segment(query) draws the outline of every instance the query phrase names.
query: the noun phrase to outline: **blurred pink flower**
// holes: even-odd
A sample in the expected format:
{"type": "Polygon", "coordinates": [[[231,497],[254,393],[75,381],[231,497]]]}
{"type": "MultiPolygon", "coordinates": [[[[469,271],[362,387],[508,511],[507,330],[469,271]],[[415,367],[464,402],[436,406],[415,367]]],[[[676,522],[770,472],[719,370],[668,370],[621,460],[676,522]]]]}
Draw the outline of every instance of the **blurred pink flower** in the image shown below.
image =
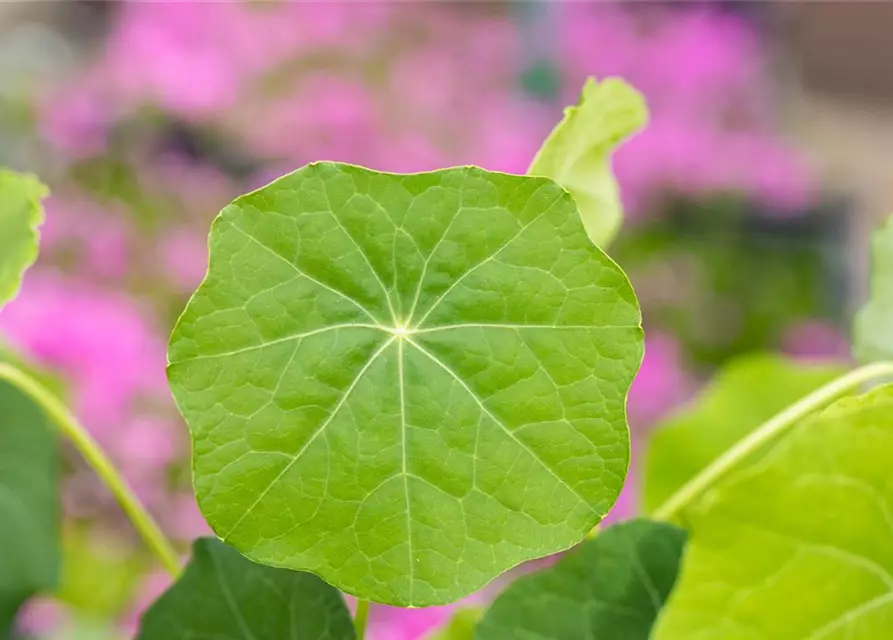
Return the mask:
{"type": "Polygon", "coordinates": [[[21,294],[0,312],[0,329],[10,342],[41,365],[62,373],[70,381],[75,412],[101,443],[108,443],[120,433],[120,427],[141,398],[168,398],[164,370],[164,342],[147,321],[142,311],[128,298],[58,274],[34,269],[27,274],[21,294]]]}
{"type": "Polygon", "coordinates": [[[124,277],[131,263],[131,230],[126,211],[119,207],[99,204],[78,193],[63,190],[50,196],[45,202],[46,220],[41,233],[41,248],[43,252],[55,250],[74,250],[85,275],[97,276],[102,279],[118,280],[124,277]]]}
{"type": "Polygon", "coordinates": [[[17,630],[24,634],[40,637],[48,637],[64,626],[69,619],[69,615],[64,605],[48,597],[36,597],[29,600],[19,612],[16,623],[17,630]]]}
{"type": "Polygon", "coordinates": [[[139,628],[140,619],[145,610],[172,585],[172,577],[165,571],[157,570],[150,573],[144,578],[132,607],[130,611],[121,620],[122,631],[129,637],[135,637],[139,628]]]}
{"type": "Polygon", "coordinates": [[[647,332],[645,342],[645,354],[641,368],[632,385],[628,398],[627,411],[630,424],[634,432],[640,432],[676,405],[687,399],[692,389],[692,381],[684,365],[681,346],[676,339],[665,333],[647,332]]]}
{"type": "Polygon", "coordinates": [[[45,98],[39,107],[38,126],[41,137],[62,154],[63,158],[75,160],[99,154],[105,151],[109,129],[114,119],[113,115],[108,104],[85,76],[75,84],[58,89],[45,98]]]}
{"type": "Polygon", "coordinates": [[[161,258],[161,263],[165,272],[172,280],[180,291],[191,292],[197,287],[206,273],[208,255],[207,240],[203,235],[184,229],[171,231],[159,241],[161,258]]]}
{"type": "Polygon", "coordinates": [[[820,360],[835,359],[846,360],[850,358],[850,345],[846,336],[839,327],[829,321],[817,320],[805,320],[788,327],[784,332],[781,339],[781,347],[788,354],[794,357],[807,360],[814,359],[820,360]]]}
{"type": "Polygon", "coordinates": [[[213,534],[198,508],[194,495],[190,489],[185,491],[168,497],[168,501],[163,511],[160,515],[165,531],[174,538],[186,541],[190,541],[198,537],[213,534]]]}
{"type": "Polygon", "coordinates": [[[371,610],[366,637],[370,640],[420,640],[433,631],[447,622],[458,605],[452,605],[412,609],[404,609],[382,605],[374,605],[371,610]]]}

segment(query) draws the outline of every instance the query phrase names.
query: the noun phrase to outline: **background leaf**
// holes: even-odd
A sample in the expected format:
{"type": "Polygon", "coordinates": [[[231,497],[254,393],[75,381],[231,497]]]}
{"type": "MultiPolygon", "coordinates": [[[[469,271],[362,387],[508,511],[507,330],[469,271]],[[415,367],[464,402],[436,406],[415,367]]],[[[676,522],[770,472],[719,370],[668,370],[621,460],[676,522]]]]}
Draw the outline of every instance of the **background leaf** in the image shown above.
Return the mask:
{"type": "Polygon", "coordinates": [[[180,579],[147,610],[143,617],[137,640],[182,640],[199,639],[230,640],[284,640],[288,638],[299,640],[353,640],[355,636],[352,620],[342,596],[335,589],[312,574],[268,567],[251,562],[229,546],[210,538],[202,538],[194,542],[192,559],[180,579]]]}
{"type": "Polygon", "coordinates": [[[477,630],[477,640],[503,640],[509,638],[539,638],[551,640],[579,640],[585,638],[600,640],[647,640],[656,617],[673,587],[685,541],[685,532],[675,526],[638,519],[607,528],[569,553],[553,567],[520,579],[513,584],[490,606],[477,630]]]}
{"type": "Polygon", "coordinates": [[[777,355],[755,354],[735,359],[719,372],[704,391],[690,405],[657,426],[651,438],[645,465],[643,499],[646,512],[654,511],[677,490],[733,445],[767,420],[794,402],[844,373],[846,369],[842,365],[796,363],[777,355]]]}
{"type": "Polygon", "coordinates": [[[288,175],[226,207],[212,227],[210,271],[175,328],[169,350],[169,382],[194,439],[195,486],[200,508],[218,535],[256,561],[315,572],[340,589],[364,599],[391,604],[422,606],[455,602],[516,564],[568,548],[581,540],[607,512],[620,492],[628,465],[629,443],[624,401],[643,352],[638,302],[623,272],[588,240],[571,197],[548,179],[490,173],[472,166],[412,175],[385,174],[347,165],[320,162],[288,175]]]}
{"type": "Polygon", "coordinates": [[[854,355],[859,361],[869,362],[893,358],[893,216],[872,235],[872,262],[870,280],[869,300],[857,314],[854,320],[854,355]]]}
{"type": "Polygon", "coordinates": [[[590,238],[597,246],[605,248],[619,231],[623,216],[618,186],[611,169],[611,155],[615,148],[636,131],[644,127],[648,114],[644,99],[637,91],[620,79],[609,78],[600,83],[590,77],[584,86],[578,105],[566,107],[563,119],[550,134],[536,155],[528,171],[529,175],[549,177],[570,192],[578,205],[584,225],[590,238]]]}
{"type": "Polygon", "coordinates": [[[454,614],[444,627],[427,636],[427,640],[474,640],[477,625],[485,612],[481,607],[463,607],[456,610],[454,614]]]}
{"type": "Polygon", "coordinates": [[[0,169],[0,306],[12,299],[17,293],[21,284],[22,274],[37,259],[38,249],[38,235],[37,228],[43,221],[42,199],[48,195],[48,189],[33,176],[0,169]]]}
{"type": "Polygon", "coordinates": [[[888,637],[893,624],[893,517],[893,485],[890,481],[890,461],[893,456],[893,386],[883,386],[861,397],[844,399],[802,423],[769,454],[713,490],[688,516],[690,538],[679,582],[656,628],[655,640],[687,640],[698,638],[789,640],[796,637],[814,640],[875,640],[888,637]]]}
{"type": "Polygon", "coordinates": [[[60,557],[58,538],[59,512],[57,487],[58,473],[57,442],[52,426],[43,412],[31,399],[9,383],[0,380],[0,639],[8,636],[18,608],[27,598],[36,593],[52,590],[57,585],[60,557]]]}

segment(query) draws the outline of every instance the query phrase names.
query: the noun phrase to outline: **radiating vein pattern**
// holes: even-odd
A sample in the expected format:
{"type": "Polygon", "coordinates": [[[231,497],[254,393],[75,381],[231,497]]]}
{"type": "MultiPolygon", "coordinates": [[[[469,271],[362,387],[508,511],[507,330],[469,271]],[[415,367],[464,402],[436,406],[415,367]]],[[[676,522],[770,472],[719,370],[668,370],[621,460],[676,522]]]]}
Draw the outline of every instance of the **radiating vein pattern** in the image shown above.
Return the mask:
{"type": "Polygon", "coordinates": [[[455,601],[520,562],[567,548],[582,538],[610,508],[622,486],[630,454],[624,400],[643,353],[637,300],[620,268],[589,242],[570,196],[548,179],[493,174],[472,166],[414,175],[385,174],[347,165],[318,163],[288,175],[226,207],[212,228],[210,271],[177,324],[169,350],[169,380],[193,437],[196,494],[203,513],[216,532],[255,561],[314,572],[345,591],[373,601],[422,606],[455,601]]]}
{"type": "Polygon", "coordinates": [[[805,422],[766,457],[706,496],[703,504],[686,515],[692,538],[679,583],[654,636],[658,640],[712,638],[786,640],[870,640],[889,637],[893,624],[893,484],[890,480],[889,452],[893,450],[893,387],[886,385],[860,397],[843,400],[805,422]]]}

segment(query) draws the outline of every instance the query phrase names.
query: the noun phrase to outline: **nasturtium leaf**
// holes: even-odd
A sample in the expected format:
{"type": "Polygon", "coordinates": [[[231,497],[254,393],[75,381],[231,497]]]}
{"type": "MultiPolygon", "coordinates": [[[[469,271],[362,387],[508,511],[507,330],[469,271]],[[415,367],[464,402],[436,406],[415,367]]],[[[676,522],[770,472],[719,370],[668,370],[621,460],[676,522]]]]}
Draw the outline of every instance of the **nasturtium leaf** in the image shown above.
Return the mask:
{"type": "Polygon", "coordinates": [[[893,626],[893,492],[890,461],[893,457],[893,386],[883,386],[863,396],[841,400],[803,422],[764,457],[717,486],[686,516],[690,536],[678,584],[656,627],[655,640],[688,640],[696,638],[787,640],[877,640],[890,637],[893,626]]]}
{"type": "Polygon", "coordinates": [[[510,638],[573,640],[588,638],[595,640],[647,640],[657,615],[673,588],[685,542],[685,532],[673,525],[638,519],[607,528],[569,553],[553,567],[520,579],[508,588],[490,607],[478,627],[476,640],[502,640],[510,638]]]}
{"type": "Polygon", "coordinates": [[[312,574],[260,565],[247,559],[232,548],[212,538],[201,538],[194,542],[192,559],[180,579],[143,614],[137,640],[287,640],[354,640],[355,636],[352,620],[341,593],[312,574]]]}
{"type": "Polygon", "coordinates": [[[17,611],[21,604],[32,595],[54,589],[58,579],[60,556],[58,539],[59,511],[57,487],[58,465],[56,438],[52,426],[43,412],[30,398],[10,383],[0,380],[0,638],[8,637],[17,611]]]}
{"type": "Polygon", "coordinates": [[[396,605],[426,606],[457,601],[515,564],[571,547],[598,523],[617,498],[628,466],[629,440],[623,405],[643,351],[639,307],[625,274],[587,239],[571,196],[548,179],[498,174],[470,166],[412,175],[388,174],[334,162],[307,166],[233,202],[217,217],[210,235],[210,270],[181,317],[170,340],[168,378],[193,439],[195,489],[201,510],[216,533],[256,562],[315,572],[340,589],[364,599],[396,605]]]}
{"type": "Polygon", "coordinates": [[[528,171],[529,175],[549,177],[571,193],[577,204],[589,237],[597,246],[605,248],[620,230],[623,215],[618,186],[611,168],[611,154],[623,141],[645,125],[648,117],[647,107],[641,94],[620,79],[610,77],[599,83],[591,77],[584,86],[578,104],[565,109],[564,117],[547,138],[535,157],[528,171]]]}
{"type": "Polygon", "coordinates": [[[669,418],[656,427],[651,438],[645,463],[643,499],[646,512],[653,512],[674,493],[732,446],[764,422],[809,393],[846,372],[844,365],[825,363],[798,363],[773,354],[753,354],[737,358],[724,367],[692,404],[669,418]]]}
{"type": "Polygon", "coordinates": [[[854,320],[854,355],[859,361],[869,362],[893,358],[893,215],[872,235],[872,261],[869,288],[869,299],[865,305],[857,314],[854,320]]]}
{"type": "Polygon", "coordinates": [[[38,233],[37,228],[43,221],[43,210],[40,202],[48,193],[48,189],[33,176],[0,169],[0,307],[17,295],[24,271],[34,263],[38,253],[38,233]]]}

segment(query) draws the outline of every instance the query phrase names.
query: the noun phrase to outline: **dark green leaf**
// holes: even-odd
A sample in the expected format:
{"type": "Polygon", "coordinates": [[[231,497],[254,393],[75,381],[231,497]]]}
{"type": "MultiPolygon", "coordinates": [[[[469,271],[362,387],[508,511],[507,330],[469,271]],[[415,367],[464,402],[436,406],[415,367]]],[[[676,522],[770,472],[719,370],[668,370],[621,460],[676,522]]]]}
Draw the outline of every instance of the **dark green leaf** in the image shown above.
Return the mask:
{"type": "Polygon", "coordinates": [[[685,542],[685,532],[671,525],[639,519],[613,526],[601,532],[572,551],[551,568],[518,580],[497,599],[486,613],[478,628],[476,640],[584,640],[647,640],[657,615],[673,588],[685,542]]]}
{"type": "Polygon", "coordinates": [[[58,536],[59,525],[57,444],[54,430],[43,412],[31,399],[9,383],[0,380],[0,639],[8,636],[18,607],[31,595],[53,589],[57,584],[60,559],[58,536]]]}
{"type": "Polygon", "coordinates": [[[231,547],[211,538],[203,538],[194,542],[192,559],[180,579],[147,610],[143,617],[137,640],[353,640],[355,636],[352,620],[341,593],[312,574],[270,567],[251,562],[231,547]]]}

